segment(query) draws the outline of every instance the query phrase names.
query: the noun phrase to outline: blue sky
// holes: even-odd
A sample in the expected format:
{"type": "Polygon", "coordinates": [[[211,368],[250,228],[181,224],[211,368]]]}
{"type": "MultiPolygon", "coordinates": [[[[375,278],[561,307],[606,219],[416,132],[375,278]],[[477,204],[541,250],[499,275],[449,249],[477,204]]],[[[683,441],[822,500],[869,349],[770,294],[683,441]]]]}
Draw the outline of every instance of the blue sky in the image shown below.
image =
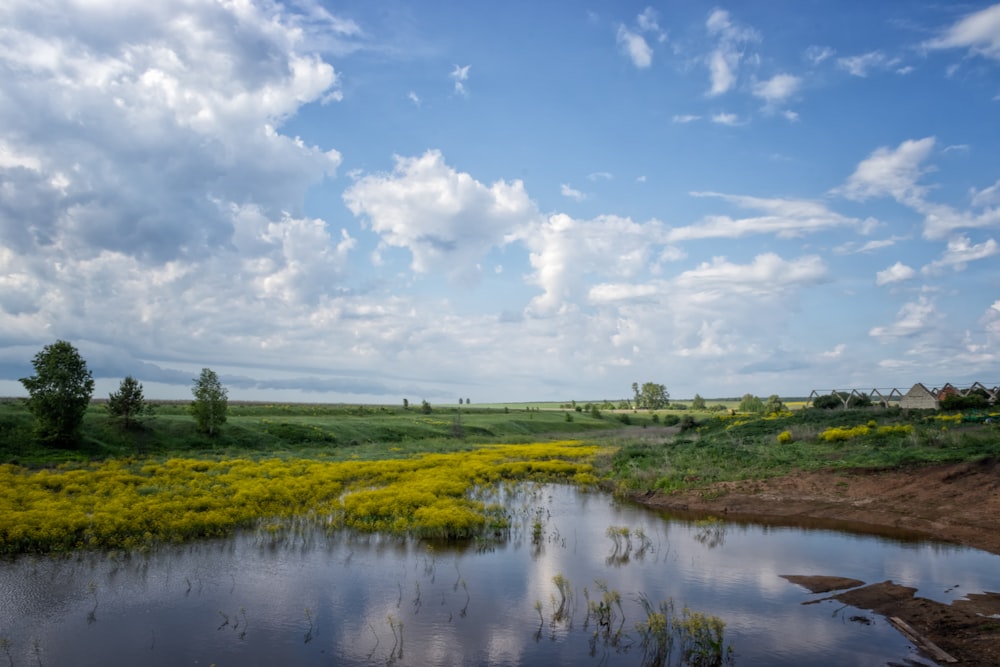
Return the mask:
{"type": "Polygon", "coordinates": [[[234,398],[350,402],[586,400],[628,396],[632,382],[664,383],[675,398],[807,393],[818,390],[1000,381],[1000,4],[775,0],[767,3],[469,2],[334,2],[9,0],[0,7],[0,356],[0,395],[21,395],[33,354],[58,338],[77,345],[105,394],[127,373],[143,381],[148,397],[184,398],[201,367],[217,370],[234,398]]]}

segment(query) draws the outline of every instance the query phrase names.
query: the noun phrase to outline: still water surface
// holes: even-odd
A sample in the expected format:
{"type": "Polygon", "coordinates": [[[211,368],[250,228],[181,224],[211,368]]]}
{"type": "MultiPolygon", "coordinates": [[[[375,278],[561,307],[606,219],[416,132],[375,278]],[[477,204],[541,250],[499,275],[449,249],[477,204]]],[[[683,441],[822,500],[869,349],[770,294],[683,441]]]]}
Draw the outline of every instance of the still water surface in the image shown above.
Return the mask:
{"type": "Polygon", "coordinates": [[[567,485],[522,486],[507,502],[516,523],[510,540],[494,545],[445,545],[348,533],[305,532],[279,543],[251,531],[229,539],[161,549],[149,555],[29,557],[0,562],[0,639],[8,640],[0,665],[218,665],[641,665],[643,656],[634,624],[643,619],[636,599],[642,593],[655,603],[672,597],[677,606],[721,616],[738,665],[841,665],[934,664],[921,655],[881,617],[831,601],[801,605],[819,598],[780,577],[785,574],[849,576],[871,583],[889,580],[919,589],[918,595],[946,602],[969,593],[1000,590],[1000,557],[970,549],[831,531],[678,520],[595,493],[585,493],[567,485]],[[622,595],[623,639],[615,646],[593,636],[597,625],[587,613],[587,598],[599,599],[599,581],[622,595]],[[569,618],[555,624],[552,619],[559,597],[556,574],[570,583],[569,618]],[[629,528],[633,543],[616,542],[606,534],[610,526],[629,528]],[[542,525],[541,540],[532,540],[535,521],[542,525]]]}

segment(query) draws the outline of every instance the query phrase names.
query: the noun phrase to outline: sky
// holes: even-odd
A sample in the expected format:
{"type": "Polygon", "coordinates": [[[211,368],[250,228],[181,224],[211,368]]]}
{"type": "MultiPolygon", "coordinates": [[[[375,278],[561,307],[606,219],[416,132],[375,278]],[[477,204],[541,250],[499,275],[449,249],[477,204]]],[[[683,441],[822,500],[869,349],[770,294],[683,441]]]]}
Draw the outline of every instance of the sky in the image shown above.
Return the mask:
{"type": "Polygon", "coordinates": [[[1000,381],[1000,4],[909,0],[779,0],[718,4],[684,2],[296,0],[6,0],[0,4],[0,395],[20,396],[35,353],[60,338],[78,348],[104,396],[129,374],[143,382],[147,398],[187,398],[201,367],[216,370],[234,400],[384,403],[612,400],[630,396],[632,382],[664,384],[674,399],[773,394],[801,396],[820,390],[1000,381]]]}

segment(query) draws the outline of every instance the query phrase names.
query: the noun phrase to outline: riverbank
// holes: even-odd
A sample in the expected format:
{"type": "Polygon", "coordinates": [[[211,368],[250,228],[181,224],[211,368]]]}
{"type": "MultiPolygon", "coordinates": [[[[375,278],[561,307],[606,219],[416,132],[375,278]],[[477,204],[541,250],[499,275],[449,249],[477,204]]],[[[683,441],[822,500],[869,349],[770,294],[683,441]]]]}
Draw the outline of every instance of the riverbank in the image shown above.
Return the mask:
{"type": "MultiPolygon", "coordinates": [[[[708,513],[736,521],[748,520],[835,528],[939,540],[1000,554],[1000,461],[994,458],[977,461],[888,470],[867,469],[801,472],[759,481],[721,482],[702,488],[671,493],[637,494],[633,499],[648,507],[676,512],[708,513]]],[[[874,582],[834,594],[835,600],[891,618],[899,618],[964,665],[1000,665],[1000,594],[993,592],[974,593],[949,605],[915,596],[915,590],[888,582],[874,582]]],[[[786,573],[792,575],[840,575],[836,573],[786,573]]]]}

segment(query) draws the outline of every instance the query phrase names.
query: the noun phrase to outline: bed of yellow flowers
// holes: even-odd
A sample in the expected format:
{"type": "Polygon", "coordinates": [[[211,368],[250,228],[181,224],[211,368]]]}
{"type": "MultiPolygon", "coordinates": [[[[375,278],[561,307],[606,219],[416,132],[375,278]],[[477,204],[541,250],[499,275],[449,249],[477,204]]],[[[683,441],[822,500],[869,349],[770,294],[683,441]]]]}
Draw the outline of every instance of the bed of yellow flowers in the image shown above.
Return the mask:
{"type": "Polygon", "coordinates": [[[517,445],[491,445],[464,452],[419,455],[412,458],[371,461],[324,461],[305,459],[251,461],[239,458],[223,460],[173,459],[162,461],[122,460],[33,471],[14,465],[0,465],[0,553],[42,552],[81,549],[132,549],[205,537],[225,536],[241,526],[277,530],[284,520],[306,517],[326,527],[447,538],[465,538],[505,527],[505,509],[476,500],[478,490],[508,481],[570,481],[586,485],[597,482],[590,461],[599,448],[573,441],[517,445]]]}

